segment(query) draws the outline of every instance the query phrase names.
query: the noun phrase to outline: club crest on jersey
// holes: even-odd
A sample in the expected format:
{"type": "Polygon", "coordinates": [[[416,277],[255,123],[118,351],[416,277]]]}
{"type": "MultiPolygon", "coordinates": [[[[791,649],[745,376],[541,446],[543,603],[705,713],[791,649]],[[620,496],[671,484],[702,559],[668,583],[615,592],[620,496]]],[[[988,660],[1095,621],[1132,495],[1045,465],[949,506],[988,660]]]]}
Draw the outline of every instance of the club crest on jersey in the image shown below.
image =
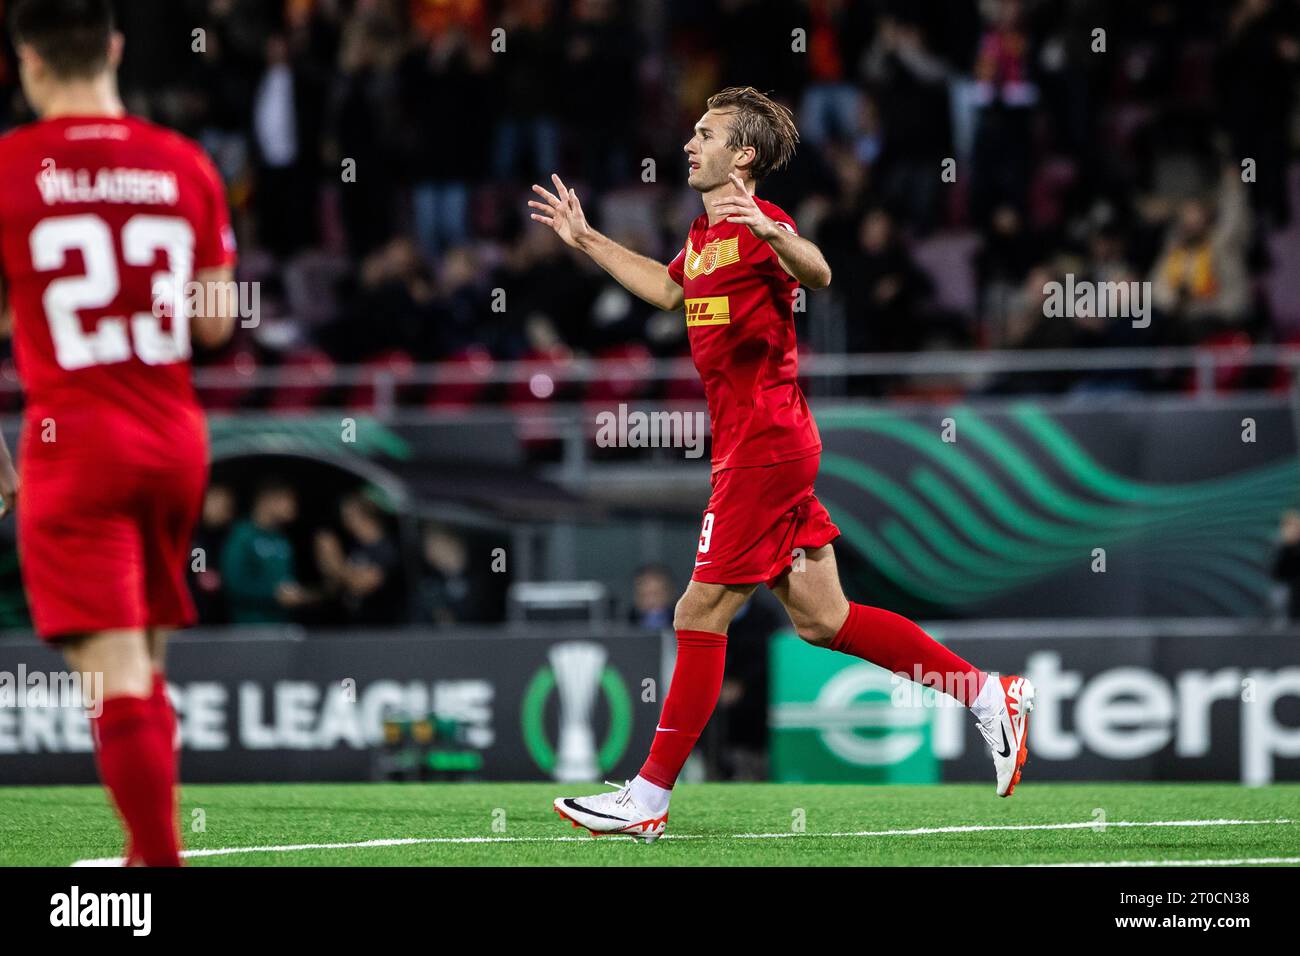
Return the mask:
{"type": "Polygon", "coordinates": [[[738,262],[740,258],[737,236],[724,240],[715,240],[706,244],[700,252],[695,251],[689,238],[687,240],[684,272],[687,278],[693,279],[701,275],[710,275],[718,268],[738,262]]]}

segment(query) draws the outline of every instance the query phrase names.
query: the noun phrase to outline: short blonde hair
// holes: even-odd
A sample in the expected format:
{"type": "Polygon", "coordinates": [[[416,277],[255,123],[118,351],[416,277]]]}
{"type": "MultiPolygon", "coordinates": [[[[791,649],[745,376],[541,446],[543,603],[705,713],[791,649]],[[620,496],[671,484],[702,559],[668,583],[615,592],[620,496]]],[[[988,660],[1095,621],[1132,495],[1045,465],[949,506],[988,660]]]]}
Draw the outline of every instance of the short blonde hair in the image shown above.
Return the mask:
{"type": "Polygon", "coordinates": [[[756,154],[749,170],[755,181],[760,181],[770,174],[785,167],[794,155],[799,136],[790,110],[753,87],[729,87],[709,97],[706,104],[709,110],[730,111],[737,112],[727,143],[728,148],[737,149],[749,146],[754,148],[756,154]]]}

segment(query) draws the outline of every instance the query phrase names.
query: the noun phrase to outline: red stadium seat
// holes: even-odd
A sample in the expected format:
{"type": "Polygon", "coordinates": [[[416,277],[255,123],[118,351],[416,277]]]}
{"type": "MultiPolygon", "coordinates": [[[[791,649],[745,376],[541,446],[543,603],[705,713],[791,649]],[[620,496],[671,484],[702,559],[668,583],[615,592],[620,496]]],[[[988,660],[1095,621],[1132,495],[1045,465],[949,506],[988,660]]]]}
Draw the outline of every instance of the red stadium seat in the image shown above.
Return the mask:
{"type": "Polygon", "coordinates": [[[444,361],[440,365],[460,371],[469,371],[479,377],[477,381],[436,382],[426,390],[425,407],[448,409],[467,408],[483,401],[490,386],[488,378],[497,366],[489,351],[481,345],[474,345],[458,351],[444,361]]]}
{"type": "MultiPolygon", "coordinates": [[[[1214,352],[1216,356],[1213,384],[1215,392],[1230,391],[1242,386],[1250,368],[1248,364],[1232,360],[1237,356],[1244,356],[1249,350],[1252,344],[1250,336],[1244,331],[1225,331],[1210,336],[1198,346],[1204,350],[1214,352]]],[[[1199,388],[1199,374],[1197,369],[1191,369],[1188,374],[1186,391],[1195,393],[1199,388]]]]}
{"type": "Polygon", "coordinates": [[[515,415],[517,437],[531,457],[558,454],[564,432],[551,417],[544,413],[546,404],[561,399],[567,390],[563,383],[564,375],[573,362],[572,352],[567,346],[559,345],[545,350],[530,350],[522,359],[527,374],[524,380],[510,384],[507,401],[515,415]]]}
{"type": "Polygon", "coordinates": [[[557,400],[564,390],[563,381],[573,362],[572,352],[567,346],[560,345],[544,350],[531,349],[521,360],[528,374],[523,381],[512,383],[509,388],[509,402],[513,405],[533,405],[557,400]]]}
{"type": "MultiPolygon", "coordinates": [[[[1287,394],[1291,389],[1295,380],[1295,374],[1293,368],[1279,363],[1272,370],[1272,375],[1268,386],[1269,390],[1275,394],[1287,394]]],[[[1278,345],[1300,350],[1300,333],[1293,333],[1278,339],[1278,345]]]]}
{"type": "Polygon", "coordinates": [[[303,348],[288,355],[281,364],[281,368],[308,377],[308,381],[275,388],[268,407],[280,413],[305,412],[322,401],[334,383],[336,367],[332,359],[323,351],[313,348],[303,348]]]}
{"type": "Polygon", "coordinates": [[[205,388],[198,389],[198,397],[203,406],[210,410],[230,411],[241,407],[248,399],[255,389],[253,377],[258,367],[257,358],[251,350],[236,348],[203,367],[204,371],[210,370],[229,373],[235,382],[228,386],[205,388]]]}
{"type": "Polygon", "coordinates": [[[625,402],[644,397],[652,391],[654,383],[648,376],[654,365],[653,355],[645,345],[635,342],[611,347],[598,352],[595,357],[599,360],[618,363],[610,375],[590,381],[587,387],[587,400],[591,402],[614,403],[625,402]]]}
{"type": "Polygon", "coordinates": [[[352,387],[346,399],[347,408],[358,410],[373,410],[376,404],[377,394],[376,380],[382,376],[388,375],[394,380],[393,391],[393,402],[400,406],[405,390],[402,383],[410,378],[415,362],[410,354],[400,350],[392,350],[369,360],[362,365],[365,374],[365,381],[352,387]]]}

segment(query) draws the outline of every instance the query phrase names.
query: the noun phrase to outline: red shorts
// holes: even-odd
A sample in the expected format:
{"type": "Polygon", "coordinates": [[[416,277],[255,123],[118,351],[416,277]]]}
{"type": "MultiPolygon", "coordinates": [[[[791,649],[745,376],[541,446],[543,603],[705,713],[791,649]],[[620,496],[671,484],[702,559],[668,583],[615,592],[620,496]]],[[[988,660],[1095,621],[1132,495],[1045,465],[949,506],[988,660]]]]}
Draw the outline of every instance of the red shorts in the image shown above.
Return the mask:
{"type": "Polygon", "coordinates": [[[712,475],[712,493],[703,518],[700,541],[692,580],[704,583],[727,584],[767,583],[771,587],[791,566],[797,550],[810,551],[830,543],[841,533],[813,492],[820,461],[820,453],[799,459],[767,466],[730,468],[712,475]]]}
{"type": "Polygon", "coordinates": [[[22,470],[21,497],[17,508],[19,561],[35,630],[45,640],[110,629],[188,626],[196,615],[186,580],[193,531],[200,512],[207,475],[206,463],[165,469],[126,468],[67,461],[49,462],[27,461],[22,470]]]}

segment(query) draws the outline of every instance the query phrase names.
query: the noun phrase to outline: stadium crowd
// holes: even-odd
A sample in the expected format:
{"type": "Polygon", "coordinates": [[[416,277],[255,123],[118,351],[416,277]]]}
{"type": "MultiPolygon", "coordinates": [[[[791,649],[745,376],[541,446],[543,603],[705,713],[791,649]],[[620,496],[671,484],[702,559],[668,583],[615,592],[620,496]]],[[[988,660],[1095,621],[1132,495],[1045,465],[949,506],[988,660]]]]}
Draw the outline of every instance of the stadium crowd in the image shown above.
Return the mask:
{"type": "MultiPolygon", "coordinates": [[[[1122,5],[1106,0],[736,0],[615,3],[611,0],[139,0],[121,6],[129,50],[121,78],[128,108],[194,135],[210,150],[226,180],[242,249],[241,278],[262,284],[261,323],[209,362],[234,368],[292,366],[327,372],[341,363],[394,363],[686,354],[685,328],[641,304],[543,230],[526,227],[528,185],[560,170],[605,232],[665,261],[674,255],[699,202],[685,185],[681,147],[708,94],[730,83],[769,89],[795,110],[803,143],[791,168],[761,186],[828,253],[847,351],[1291,342],[1300,326],[1290,169],[1300,25],[1297,0],[1185,3],[1133,0],[1122,5]],[[1150,280],[1156,320],[1140,332],[1126,318],[1044,316],[1043,284],[1068,272],[1083,280],[1150,280]],[[1244,184],[1241,160],[1254,160],[1244,184]]],[[[25,121],[10,56],[1,73],[4,124],[25,121]]],[[[252,391],[209,398],[241,407],[277,399],[252,391]]],[[[1111,375],[1101,385],[1139,387],[1171,383],[1111,375]]],[[[1079,383],[1059,378],[1014,386],[1053,389],[1079,383]]],[[[324,401],[327,388],[286,401],[324,401]]]]}
{"type": "Polygon", "coordinates": [[[396,526],[377,495],[360,488],[343,495],[333,516],[300,510],[300,496],[293,482],[273,474],[264,477],[244,496],[223,482],[214,482],[207,491],[193,546],[190,583],[201,625],[270,625],[294,623],[375,628],[403,624],[445,626],[501,620],[500,596],[484,561],[472,560],[472,543],[453,529],[432,522],[421,526],[414,560],[405,559],[396,526]]]}

